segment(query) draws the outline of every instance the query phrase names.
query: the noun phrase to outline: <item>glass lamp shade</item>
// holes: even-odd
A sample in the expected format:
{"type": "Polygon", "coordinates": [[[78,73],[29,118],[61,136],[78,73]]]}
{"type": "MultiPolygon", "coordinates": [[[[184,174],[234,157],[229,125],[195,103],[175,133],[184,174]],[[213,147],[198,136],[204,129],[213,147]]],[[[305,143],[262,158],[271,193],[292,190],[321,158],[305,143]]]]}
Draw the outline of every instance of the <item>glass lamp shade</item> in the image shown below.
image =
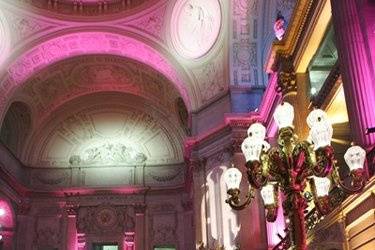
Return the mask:
{"type": "Polygon", "coordinates": [[[292,105],[291,104],[287,102],[283,102],[276,107],[275,112],[273,116],[277,125],[279,129],[287,127],[293,127],[294,113],[294,109],[292,105]]]}
{"type": "Polygon", "coordinates": [[[318,123],[323,122],[328,122],[328,117],[325,111],[324,111],[320,109],[316,109],[309,113],[309,114],[306,119],[307,124],[309,128],[311,128],[318,123]]]}
{"type": "Polygon", "coordinates": [[[0,217],[4,216],[5,214],[5,209],[1,208],[0,209],[0,217]]]}
{"type": "Polygon", "coordinates": [[[274,205],[275,203],[275,198],[274,185],[272,184],[268,184],[262,188],[260,192],[265,205],[274,205]]]}
{"type": "Polygon", "coordinates": [[[344,155],[345,162],[346,162],[351,172],[352,171],[358,169],[362,169],[364,165],[364,163],[366,156],[366,151],[362,148],[359,146],[353,146],[349,148],[348,149],[344,155]]]}
{"type": "Polygon", "coordinates": [[[223,177],[228,189],[239,189],[242,177],[242,173],[236,168],[233,167],[228,169],[224,172],[224,176],[223,177]]]}
{"type": "Polygon", "coordinates": [[[329,178],[325,177],[318,177],[314,176],[313,179],[314,179],[314,183],[316,191],[316,195],[319,197],[321,197],[328,196],[331,184],[331,182],[329,178]]]}
{"type": "Polygon", "coordinates": [[[319,148],[331,145],[331,142],[333,134],[333,129],[331,123],[328,121],[321,121],[319,122],[314,124],[311,128],[309,134],[313,143],[314,143],[314,149],[316,150],[319,148]]]}
{"type": "Polygon", "coordinates": [[[248,137],[249,137],[253,139],[264,140],[266,135],[266,128],[260,123],[254,123],[249,127],[247,131],[248,137]]]}
{"type": "Polygon", "coordinates": [[[259,162],[262,151],[267,151],[270,147],[270,146],[266,141],[258,139],[254,139],[250,137],[247,137],[243,142],[241,145],[241,149],[245,157],[246,161],[246,162],[258,160],[259,162]]]}

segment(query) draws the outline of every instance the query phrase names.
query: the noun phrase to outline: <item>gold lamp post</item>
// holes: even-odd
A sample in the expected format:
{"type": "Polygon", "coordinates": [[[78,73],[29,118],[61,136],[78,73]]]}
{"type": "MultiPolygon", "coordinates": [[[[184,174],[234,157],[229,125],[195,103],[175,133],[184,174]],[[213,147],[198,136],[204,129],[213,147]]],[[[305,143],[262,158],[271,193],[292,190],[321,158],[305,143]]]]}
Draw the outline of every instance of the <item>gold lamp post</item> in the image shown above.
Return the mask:
{"type": "Polygon", "coordinates": [[[255,123],[250,126],[247,132],[248,136],[242,143],[241,148],[246,160],[246,165],[249,188],[245,201],[241,202],[239,189],[242,176],[241,172],[236,168],[230,168],[223,174],[227,185],[229,197],[226,201],[233,209],[240,210],[249,205],[254,196],[255,189],[259,189],[267,212],[266,217],[267,221],[274,222],[277,216],[279,190],[284,193],[286,199],[283,203],[284,213],[288,216],[291,235],[291,242],[293,249],[303,250],[307,249],[306,237],[305,214],[308,203],[312,200],[322,215],[329,213],[332,209],[329,193],[332,184],[340,188],[345,192],[350,194],[360,192],[364,187],[366,180],[363,168],[366,154],[365,150],[358,146],[352,146],[346,151],[344,158],[350,170],[350,183],[341,180],[331,144],[333,129],[325,112],[319,109],[312,111],[307,118],[307,123],[310,129],[309,136],[313,142],[299,141],[294,131],[293,123],[294,117],[294,107],[285,101],[277,107],[274,114],[274,119],[278,126],[278,146],[272,147],[265,141],[266,129],[261,123],[255,123]],[[307,199],[304,195],[307,182],[309,182],[313,193],[313,199],[307,199]]]}

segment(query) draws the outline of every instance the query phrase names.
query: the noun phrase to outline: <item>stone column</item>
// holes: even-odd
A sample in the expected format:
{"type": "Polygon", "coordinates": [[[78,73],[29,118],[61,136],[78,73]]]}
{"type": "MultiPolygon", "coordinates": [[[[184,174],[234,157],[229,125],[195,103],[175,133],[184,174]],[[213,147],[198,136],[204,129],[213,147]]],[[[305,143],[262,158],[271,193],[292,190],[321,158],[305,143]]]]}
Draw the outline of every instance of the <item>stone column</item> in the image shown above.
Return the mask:
{"type": "Polygon", "coordinates": [[[135,221],[135,249],[138,250],[142,250],[146,249],[145,246],[145,205],[141,204],[143,205],[136,205],[135,208],[135,212],[136,216],[135,221]]]}
{"type": "Polygon", "coordinates": [[[375,72],[375,1],[371,0],[359,0],[357,1],[356,2],[358,7],[359,15],[361,22],[362,29],[364,33],[364,37],[366,44],[367,53],[370,59],[373,72],[375,72]]]}
{"type": "Polygon", "coordinates": [[[351,131],[353,131],[353,139],[360,145],[368,148],[375,143],[375,134],[366,135],[365,132],[367,127],[375,127],[375,114],[374,110],[375,104],[375,80],[370,68],[368,55],[366,53],[366,47],[363,33],[360,24],[360,18],[357,11],[356,0],[331,0],[333,20],[340,64],[340,70],[342,74],[344,91],[346,100],[351,131]]]}
{"type": "Polygon", "coordinates": [[[85,233],[78,233],[77,236],[77,250],[88,250],[88,247],[86,243],[86,237],[85,233]]]}
{"type": "Polygon", "coordinates": [[[66,249],[68,250],[77,249],[77,230],[76,225],[77,207],[69,205],[67,205],[66,210],[67,221],[66,226],[66,249]]]}

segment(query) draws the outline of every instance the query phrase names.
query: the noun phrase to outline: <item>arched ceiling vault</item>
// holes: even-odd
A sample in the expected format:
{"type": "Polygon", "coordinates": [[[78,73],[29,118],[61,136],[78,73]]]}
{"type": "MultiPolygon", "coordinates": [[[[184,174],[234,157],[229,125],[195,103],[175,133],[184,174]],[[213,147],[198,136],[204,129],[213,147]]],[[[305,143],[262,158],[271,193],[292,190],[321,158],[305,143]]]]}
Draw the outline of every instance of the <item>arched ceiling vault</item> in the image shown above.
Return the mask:
{"type": "Polygon", "coordinates": [[[48,119],[49,115],[65,103],[71,100],[87,94],[110,91],[113,91],[132,94],[147,99],[166,113],[172,114],[176,114],[176,101],[180,96],[180,94],[173,84],[164,76],[149,66],[131,59],[127,59],[119,56],[101,55],[87,55],[69,58],[55,63],[39,71],[17,88],[13,95],[13,99],[27,103],[30,107],[33,113],[35,118],[33,122],[34,126],[38,126],[48,119]]]}
{"type": "Polygon", "coordinates": [[[39,72],[53,64],[74,57],[85,55],[111,55],[130,59],[149,66],[161,75],[168,79],[176,88],[185,102],[188,110],[197,105],[194,86],[190,82],[179,69],[178,64],[170,60],[156,49],[149,45],[131,37],[109,32],[99,31],[91,31],[87,32],[73,32],[68,34],[55,36],[39,43],[32,48],[24,52],[12,63],[3,77],[0,86],[1,97],[0,104],[0,113],[2,120],[7,107],[10,105],[9,97],[13,97],[14,93],[26,83],[35,73],[39,72]]]}
{"type": "Polygon", "coordinates": [[[27,166],[43,168],[88,167],[123,166],[144,165],[148,167],[175,164],[181,164],[183,160],[183,146],[184,132],[176,120],[175,115],[165,112],[157,107],[150,101],[136,95],[116,92],[101,92],[78,97],[65,103],[56,110],[39,126],[33,129],[31,136],[26,140],[24,149],[20,158],[27,166]]]}
{"type": "MultiPolygon", "coordinates": [[[[72,152],[82,151],[82,144],[106,144],[116,141],[123,144],[125,139],[114,138],[120,134],[127,134],[132,132],[119,130],[116,126],[121,123],[125,129],[127,123],[136,124],[141,131],[144,125],[143,132],[152,136],[156,136],[151,146],[142,140],[139,144],[146,143],[143,147],[143,152],[148,151],[147,164],[182,163],[182,146],[187,124],[186,117],[181,117],[181,95],[174,85],[163,75],[146,64],[119,56],[101,55],[87,55],[72,57],[52,64],[34,74],[14,90],[12,99],[27,104],[31,111],[31,131],[28,137],[23,138],[25,146],[15,153],[28,166],[40,167],[41,166],[50,167],[54,165],[63,166],[68,166],[72,152]],[[158,145],[166,145],[166,150],[171,154],[165,160],[153,159],[151,151],[155,149],[159,151],[158,145]],[[55,157],[59,158],[63,152],[70,154],[63,159],[47,161],[46,147],[57,152],[51,159],[55,157]],[[113,124],[115,134],[108,134],[95,130],[95,123],[108,130],[113,124]],[[74,129],[67,129],[64,124],[74,123],[74,129]],[[50,142],[51,138],[59,138],[59,142],[50,142]],[[96,121],[98,111],[102,120],[96,121]],[[152,123],[154,128],[150,130],[148,122],[152,123]],[[78,136],[81,132],[85,134],[83,139],[78,136]],[[157,134],[150,133],[155,130],[157,130],[157,134]],[[112,92],[114,94],[102,94],[112,92]],[[107,121],[102,117],[108,117],[107,121]]],[[[139,143],[132,138],[131,144],[139,143]]]]}

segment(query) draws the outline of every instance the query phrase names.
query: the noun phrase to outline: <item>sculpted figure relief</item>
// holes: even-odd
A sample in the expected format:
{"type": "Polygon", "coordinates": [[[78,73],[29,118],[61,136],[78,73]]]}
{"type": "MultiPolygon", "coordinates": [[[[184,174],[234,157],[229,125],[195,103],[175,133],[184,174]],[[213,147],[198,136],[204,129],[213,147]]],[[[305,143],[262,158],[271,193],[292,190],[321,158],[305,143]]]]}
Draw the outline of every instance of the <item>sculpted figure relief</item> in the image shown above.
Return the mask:
{"type": "Polygon", "coordinates": [[[221,24],[221,8],[219,2],[216,0],[199,1],[195,0],[179,0],[176,4],[173,10],[171,23],[172,27],[172,32],[171,34],[174,45],[179,53],[183,56],[189,58],[198,58],[204,55],[214,44],[218,36],[221,24]]]}

